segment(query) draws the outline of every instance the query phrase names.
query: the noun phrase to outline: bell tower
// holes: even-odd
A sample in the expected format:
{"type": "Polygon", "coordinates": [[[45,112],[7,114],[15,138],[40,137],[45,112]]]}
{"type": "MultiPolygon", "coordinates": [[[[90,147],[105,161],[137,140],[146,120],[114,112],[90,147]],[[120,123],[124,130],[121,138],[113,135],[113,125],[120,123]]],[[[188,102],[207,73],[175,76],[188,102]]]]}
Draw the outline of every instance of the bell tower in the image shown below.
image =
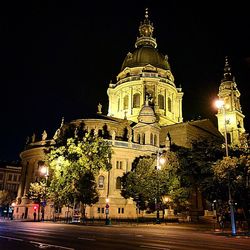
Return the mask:
{"type": "Polygon", "coordinates": [[[222,108],[218,109],[217,117],[218,121],[218,130],[224,135],[226,127],[228,142],[231,146],[235,146],[240,144],[240,138],[241,134],[245,132],[243,120],[245,116],[243,115],[240,103],[240,93],[237,87],[234,76],[232,77],[231,68],[228,61],[228,57],[226,57],[225,60],[224,72],[223,77],[220,84],[218,96],[220,100],[222,100],[224,104],[222,108]]]}

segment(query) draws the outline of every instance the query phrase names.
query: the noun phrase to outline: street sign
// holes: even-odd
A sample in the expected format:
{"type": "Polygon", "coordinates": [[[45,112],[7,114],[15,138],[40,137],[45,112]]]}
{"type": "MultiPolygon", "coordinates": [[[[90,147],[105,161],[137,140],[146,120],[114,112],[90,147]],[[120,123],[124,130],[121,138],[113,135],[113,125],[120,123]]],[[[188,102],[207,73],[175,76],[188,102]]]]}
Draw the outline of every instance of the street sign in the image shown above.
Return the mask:
{"type": "Polygon", "coordinates": [[[109,208],[109,204],[106,204],[106,208],[108,209],[109,208]]]}
{"type": "Polygon", "coordinates": [[[109,214],[109,210],[108,207],[105,211],[106,214],[109,214]]]}
{"type": "Polygon", "coordinates": [[[42,201],[41,204],[42,207],[45,207],[46,205],[46,201],[42,201]]]}

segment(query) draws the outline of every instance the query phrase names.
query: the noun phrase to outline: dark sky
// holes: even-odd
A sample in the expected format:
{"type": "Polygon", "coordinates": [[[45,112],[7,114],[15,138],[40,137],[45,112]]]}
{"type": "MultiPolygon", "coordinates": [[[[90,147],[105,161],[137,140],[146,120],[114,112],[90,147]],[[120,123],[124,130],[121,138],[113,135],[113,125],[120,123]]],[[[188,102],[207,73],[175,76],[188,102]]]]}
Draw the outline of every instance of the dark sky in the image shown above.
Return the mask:
{"type": "Polygon", "coordinates": [[[183,106],[184,121],[200,117],[215,120],[215,110],[211,103],[215,99],[223,72],[224,62],[224,57],[228,55],[237,84],[241,94],[241,101],[243,112],[246,116],[245,121],[245,128],[249,131],[250,125],[249,104],[248,106],[250,75],[250,20],[247,1],[234,1],[223,6],[220,2],[206,1],[177,1],[111,1],[48,1],[9,1],[1,6],[1,45],[0,49],[1,77],[1,84],[0,113],[1,117],[0,142],[0,160],[17,160],[24,146],[27,136],[31,136],[35,132],[41,139],[41,134],[45,128],[50,138],[59,126],[63,115],[66,122],[74,119],[87,117],[97,111],[97,104],[101,101],[106,114],[108,106],[107,88],[111,79],[114,81],[128,52],[133,51],[138,31],[139,24],[144,18],[145,7],[149,7],[150,20],[155,24],[154,36],[157,40],[159,51],[169,56],[169,60],[175,80],[177,86],[181,85],[184,91],[183,106]]]}

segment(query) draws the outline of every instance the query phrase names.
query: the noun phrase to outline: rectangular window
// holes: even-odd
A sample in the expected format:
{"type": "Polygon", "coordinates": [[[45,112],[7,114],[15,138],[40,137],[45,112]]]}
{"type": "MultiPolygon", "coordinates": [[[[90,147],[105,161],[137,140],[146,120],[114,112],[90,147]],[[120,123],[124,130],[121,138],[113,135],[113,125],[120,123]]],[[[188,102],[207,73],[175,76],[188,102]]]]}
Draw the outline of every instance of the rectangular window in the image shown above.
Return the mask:
{"type": "Polygon", "coordinates": [[[17,175],[14,175],[13,180],[15,183],[17,180],[17,175]]]}
{"type": "Polygon", "coordinates": [[[124,214],[124,208],[118,208],[118,214],[124,214]]]}
{"type": "Polygon", "coordinates": [[[0,173],[0,180],[3,180],[3,173],[0,173]]]}
{"type": "Polygon", "coordinates": [[[12,181],[12,174],[9,174],[8,177],[8,181],[12,181]]]}
{"type": "Polygon", "coordinates": [[[100,213],[101,211],[100,206],[99,208],[98,206],[97,213],[100,213]]]}
{"type": "Polygon", "coordinates": [[[122,169],[123,167],[122,161],[116,161],[116,169],[122,169]]]}
{"type": "Polygon", "coordinates": [[[104,208],[102,208],[102,213],[104,213],[104,208]]]}

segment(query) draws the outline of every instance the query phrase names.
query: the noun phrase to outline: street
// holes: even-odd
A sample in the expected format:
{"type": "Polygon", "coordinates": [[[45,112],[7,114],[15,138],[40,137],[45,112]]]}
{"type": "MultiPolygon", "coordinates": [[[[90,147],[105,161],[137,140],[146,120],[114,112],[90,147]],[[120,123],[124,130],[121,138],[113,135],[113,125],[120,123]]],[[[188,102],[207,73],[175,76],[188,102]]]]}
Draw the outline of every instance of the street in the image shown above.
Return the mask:
{"type": "Polygon", "coordinates": [[[94,226],[74,225],[45,222],[20,222],[10,221],[8,222],[0,222],[0,250],[25,249],[25,250],[36,249],[63,249],[68,250],[89,249],[93,250],[100,249],[143,249],[188,250],[207,250],[211,249],[216,250],[231,250],[236,249],[245,250],[249,249],[250,243],[250,237],[245,236],[235,237],[217,234],[210,229],[200,229],[196,226],[182,224],[138,225],[127,225],[94,226]]]}

